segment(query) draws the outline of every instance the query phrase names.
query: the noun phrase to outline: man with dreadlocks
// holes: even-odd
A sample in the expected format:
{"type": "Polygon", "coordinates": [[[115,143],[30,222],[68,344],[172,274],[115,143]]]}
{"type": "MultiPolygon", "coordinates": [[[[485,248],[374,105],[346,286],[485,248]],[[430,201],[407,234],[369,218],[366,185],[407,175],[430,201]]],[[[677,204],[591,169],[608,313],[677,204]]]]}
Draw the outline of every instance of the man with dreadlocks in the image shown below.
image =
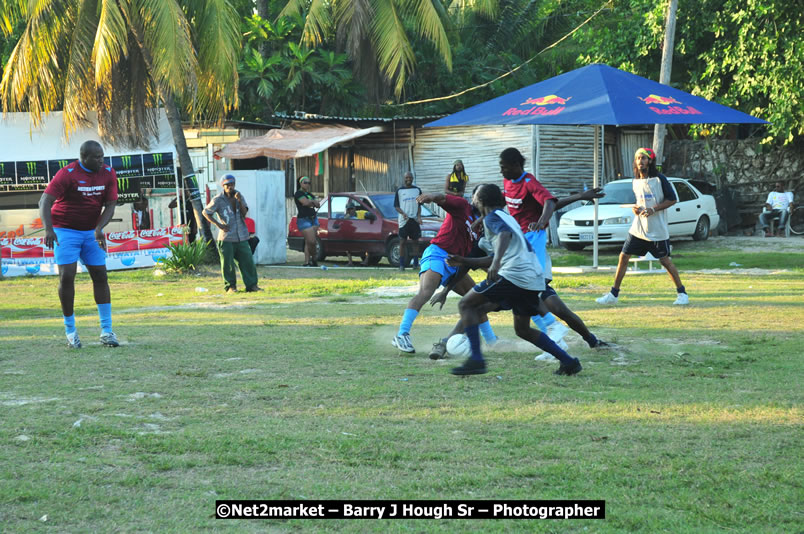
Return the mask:
{"type": "Polygon", "coordinates": [[[635,216],[627,238],[621,252],[613,286],[609,292],[595,301],[600,304],[608,305],[617,304],[621,282],[625,275],[628,263],[632,255],[642,256],[649,252],[657,259],[667,271],[677,288],[677,296],[674,305],[685,305],[689,303],[689,298],[679,276],[678,271],[669,257],[670,251],[669,232],[666,210],[677,202],[675,192],[665,176],[659,173],[656,167],[656,157],[652,149],[641,148],[636,151],[633,164],[634,178],[631,184],[636,197],[636,203],[633,208],[635,216]]]}

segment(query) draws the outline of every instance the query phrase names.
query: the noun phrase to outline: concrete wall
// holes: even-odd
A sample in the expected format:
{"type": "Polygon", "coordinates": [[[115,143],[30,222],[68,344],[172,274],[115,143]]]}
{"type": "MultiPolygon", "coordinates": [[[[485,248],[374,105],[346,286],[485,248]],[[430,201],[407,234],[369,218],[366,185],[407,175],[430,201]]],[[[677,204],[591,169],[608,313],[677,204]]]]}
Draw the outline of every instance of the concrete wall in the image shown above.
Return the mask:
{"type": "Polygon", "coordinates": [[[706,141],[668,141],[665,146],[665,163],[663,171],[665,175],[704,180],[716,185],[720,196],[730,198],[728,213],[723,213],[731,222],[729,231],[737,227],[748,228],[754,225],[769,192],[774,189],[774,183],[782,180],[787,190],[793,192],[796,203],[800,203],[804,194],[804,152],[800,145],[793,144],[780,148],[767,148],[760,145],[754,140],[710,140],[706,141]]]}

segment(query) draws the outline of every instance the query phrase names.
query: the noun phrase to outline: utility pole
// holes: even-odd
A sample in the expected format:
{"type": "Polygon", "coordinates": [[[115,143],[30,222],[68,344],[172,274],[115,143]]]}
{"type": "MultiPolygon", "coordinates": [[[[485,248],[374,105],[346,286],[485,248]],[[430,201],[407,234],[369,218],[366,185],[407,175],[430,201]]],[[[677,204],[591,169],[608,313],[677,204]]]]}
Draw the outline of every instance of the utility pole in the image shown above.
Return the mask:
{"type": "MultiPolygon", "coordinates": [[[[678,0],[669,0],[666,21],[666,27],[659,83],[669,85],[671,76],[673,51],[674,51],[674,40],[678,0]]],[[[656,155],[657,161],[657,166],[662,167],[665,130],[665,125],[661,124],[655,124],[654,129],[653,151],[656,155]]]]}

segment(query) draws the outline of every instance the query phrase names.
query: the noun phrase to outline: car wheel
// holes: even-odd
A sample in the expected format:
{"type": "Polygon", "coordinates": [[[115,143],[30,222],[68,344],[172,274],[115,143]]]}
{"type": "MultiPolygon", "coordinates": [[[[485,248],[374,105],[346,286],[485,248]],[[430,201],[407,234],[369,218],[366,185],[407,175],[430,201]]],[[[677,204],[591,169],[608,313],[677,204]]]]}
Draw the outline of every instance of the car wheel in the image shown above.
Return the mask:
{"type": "Polygon", "coordinates": [[[692,236],[695,241],[700,241],[705,240],[709,237],[710,229],[710,222],[707,216],[702,216],[698,221],[696,225],[694,234],[692,236]]]}
{"type": "Polygon", "coordinates": [[[367,260],[368,265],[377,265],[381,260],[383,256],[379,255],[370,255],[368,258],[368,262],[367,260]]]}
{"type": "Polygon", "coordinates": [[[585,248],[585,244],[575,243],[562,243],[562,244],[567,250],[572,251],[581,251],[585,248]]]}
{"type": "Polygon", "coordinates": [[[390,265],[395,267],[399,265],[400,255],[400,237],[394,237],[388,241],[386,252],[386,256],[390,265]]]}
{"type": "Polygon", "coordinates": [[[316,261],[322,261],[326,259],[326,252],[324,248],[323,244],[320,238],[316,237],[316,261]]]}

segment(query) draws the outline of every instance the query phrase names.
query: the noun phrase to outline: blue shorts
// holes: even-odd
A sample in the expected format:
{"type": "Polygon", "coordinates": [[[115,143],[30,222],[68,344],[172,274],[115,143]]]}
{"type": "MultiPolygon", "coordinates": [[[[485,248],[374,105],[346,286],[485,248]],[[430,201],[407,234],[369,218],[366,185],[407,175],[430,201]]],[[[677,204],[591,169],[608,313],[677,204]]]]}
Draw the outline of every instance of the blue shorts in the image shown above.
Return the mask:
{"type": "Polygon", "coordinates": [[[503,278],[499,277],[497,281],[490,283],[487,279],[475,286],[474,291],[482,295],[491,302],[500,305],[495,311],[501,311],[511,309],[515,315],[529,316],[538,315],[540,302],[539,291],[530,290],[522,288],[503,278]]]}
{"type": "Polygon", "coordinates": [[[297,218],[297,227],[299,231],[303,231],[309,228],[316,226],[320,226],[319,222],[317,217],[309,218],[297,218]]]}
{"type": "Polygon", "coordinates": [[[670,240],[658,241],[649,241],[638,238],[629,233],[621,252],[628,255],[644,256],[649,252],[654,258],[659,259],[669,256],[670,252],[670,240]]]}
{"type": "Polygon", "coordinates": [[[425,250],[420,260],[420,277],[425,271],[430,270],[440,274],[441,278],[440,286],[446,286],[451,278],[457,272],[457,268],[447,265],[447,259],[448,253],[434,244],[430,244],[425,250]]]}
{"type": "Polygon", "coordinates": [[[106,253],[95,240],[95,230],[82,231],[66,228],[54,228],[58,240],[58,244],[54,244],[54,256],[57,265],[65,265],[76,263],[79,258],[85,265],[94,266],[105,266],[106,262],[106,253]]]}

